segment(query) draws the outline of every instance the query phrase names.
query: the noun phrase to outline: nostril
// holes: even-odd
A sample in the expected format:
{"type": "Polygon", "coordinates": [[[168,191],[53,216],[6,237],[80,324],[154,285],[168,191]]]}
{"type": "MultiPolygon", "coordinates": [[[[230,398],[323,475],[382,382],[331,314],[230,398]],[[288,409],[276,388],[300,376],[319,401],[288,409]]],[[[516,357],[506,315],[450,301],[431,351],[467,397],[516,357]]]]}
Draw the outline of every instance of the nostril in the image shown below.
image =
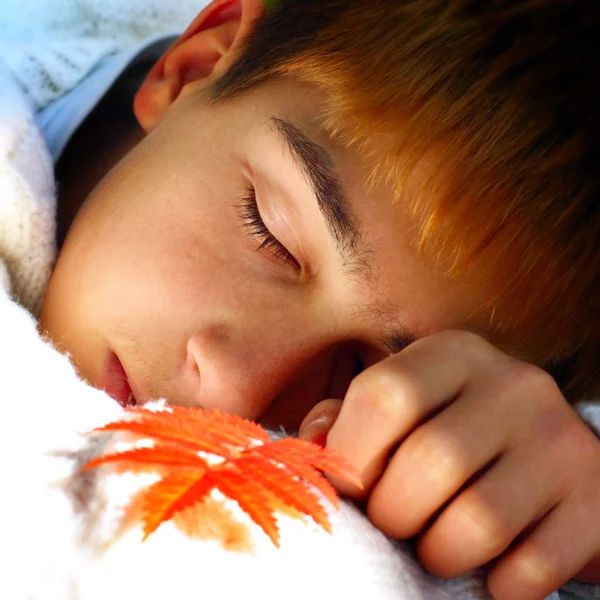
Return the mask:
{"type": "Polygon", "coordinates": [[[361,355],[357,354],[353,356],[353,367],[352,378],[357,376],[365,370],[365,363],[361,355]]]}
{"type": "Polygon", "coordinates": [[[197,335],[190,337],[187,344],[186,371],[191,374],[197,377],[200,375],[200,364],[202,359],[202,355],[200,346],[200,342],[197,335]]]}
{"type": "Polygon", "coordinates": [[[194,370],[197,374],[201,374],[206,367],[213,368],[213,363],[218,362],[223,362],[223,359],[231,354],[233,346],[232,331],[227,325],[214,325],[205,327],[197,331],[190,336],[187,342],[187,359],[194,370]]]}
{"type": "Polygon", "coordinates": [[[200,374],[200,370],[198,364],[196,360],[192,359],[191,364],[191,369],[194,375],[199,376],[200,374]]]}

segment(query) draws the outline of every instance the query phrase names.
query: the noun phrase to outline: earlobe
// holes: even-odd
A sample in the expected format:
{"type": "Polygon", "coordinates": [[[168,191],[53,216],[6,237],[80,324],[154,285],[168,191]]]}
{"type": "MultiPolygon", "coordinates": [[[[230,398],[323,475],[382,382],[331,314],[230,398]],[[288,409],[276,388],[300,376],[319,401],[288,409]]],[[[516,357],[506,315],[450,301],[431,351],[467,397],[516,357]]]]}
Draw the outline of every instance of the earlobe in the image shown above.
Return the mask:
{"type": "Polygon", "coordinates": [[[210,83],[224,73],[234,61],[237,51],[252,32],[258,19],[264,15],[264,0],[213,0],[196,18],[174,45],[166,52],[151,70],[136,95],[134,101],[134,111],[140,125],[147,132],[154,128],[172,104],[193,84],[210,83]]]}

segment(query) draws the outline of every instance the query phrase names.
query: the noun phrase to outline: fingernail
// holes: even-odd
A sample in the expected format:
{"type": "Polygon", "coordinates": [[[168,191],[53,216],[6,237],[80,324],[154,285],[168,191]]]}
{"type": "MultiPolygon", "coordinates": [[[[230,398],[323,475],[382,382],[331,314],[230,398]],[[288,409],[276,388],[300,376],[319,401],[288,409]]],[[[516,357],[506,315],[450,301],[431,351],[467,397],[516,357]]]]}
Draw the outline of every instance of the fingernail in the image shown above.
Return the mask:
{"type": "Polygon", "coordinates": [[[302,424],[300,428],[299,435],[300,438],[317,444],[322,446],[326,445],[327,436],[337,416],[336,414],[326,413],[312,421],[306,425],[302,424]]]}

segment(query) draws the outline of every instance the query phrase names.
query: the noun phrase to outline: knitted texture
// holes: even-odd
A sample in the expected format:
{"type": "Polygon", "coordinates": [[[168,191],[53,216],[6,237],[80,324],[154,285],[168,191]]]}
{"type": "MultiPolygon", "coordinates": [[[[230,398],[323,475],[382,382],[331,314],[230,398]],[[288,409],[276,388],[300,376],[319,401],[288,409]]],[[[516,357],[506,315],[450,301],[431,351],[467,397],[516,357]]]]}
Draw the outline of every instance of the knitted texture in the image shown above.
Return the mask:
{"type": "Polygon", "coordinates": [[[154,0],[1,0],[0,5],[0,59],[11,71],[33,102],[36,110],[40,110],[75,86],[105,57],[120,50],[125,50],[152,36],[182,31],[202,8],[208,4],[208,0],[178,0],[174,1],[154,0]]]}
{"type": "Polygon", "coordinates": [[[32,312],[37,314],[50,275],[55,253],[55,193],[52,162],[40,133],[35,124],[33,113],[28,101],[10,76],[0,65],[0,175],[0,259],[10,275],[14,297],[32,312]]]}

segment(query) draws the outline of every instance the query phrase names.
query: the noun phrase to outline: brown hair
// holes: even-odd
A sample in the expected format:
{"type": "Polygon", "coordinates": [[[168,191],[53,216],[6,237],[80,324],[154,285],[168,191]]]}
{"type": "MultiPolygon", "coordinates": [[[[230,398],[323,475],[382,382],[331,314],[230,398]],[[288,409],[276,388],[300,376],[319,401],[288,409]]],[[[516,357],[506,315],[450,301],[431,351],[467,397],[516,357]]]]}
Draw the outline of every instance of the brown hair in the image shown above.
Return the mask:
{"type": "Polygon", "coordinates": [[[600,393],[600,101],[600,3],[593,0],[283,0],[264,17],[233,67],[215,84],[213,99],[229,96],[276,75],[291,74],[320,86],[327,96],[326,128],[342,142],[363,148],[377,140],[387,140],[372,175],[387,178],[400,198],[407,172],[434,147],[447,180],[443,186],[432,178],[419,194],[400,203],[419,226],[419,248],[447,266],[447,275],[476,274],[486,292],[485,309],[493,316],[491,325],[497,332],[518,332],[522,347],[513,347],[515,353],[534,347],[537,360],[555,373],[567,395],[588,395],[600,393]]]}

